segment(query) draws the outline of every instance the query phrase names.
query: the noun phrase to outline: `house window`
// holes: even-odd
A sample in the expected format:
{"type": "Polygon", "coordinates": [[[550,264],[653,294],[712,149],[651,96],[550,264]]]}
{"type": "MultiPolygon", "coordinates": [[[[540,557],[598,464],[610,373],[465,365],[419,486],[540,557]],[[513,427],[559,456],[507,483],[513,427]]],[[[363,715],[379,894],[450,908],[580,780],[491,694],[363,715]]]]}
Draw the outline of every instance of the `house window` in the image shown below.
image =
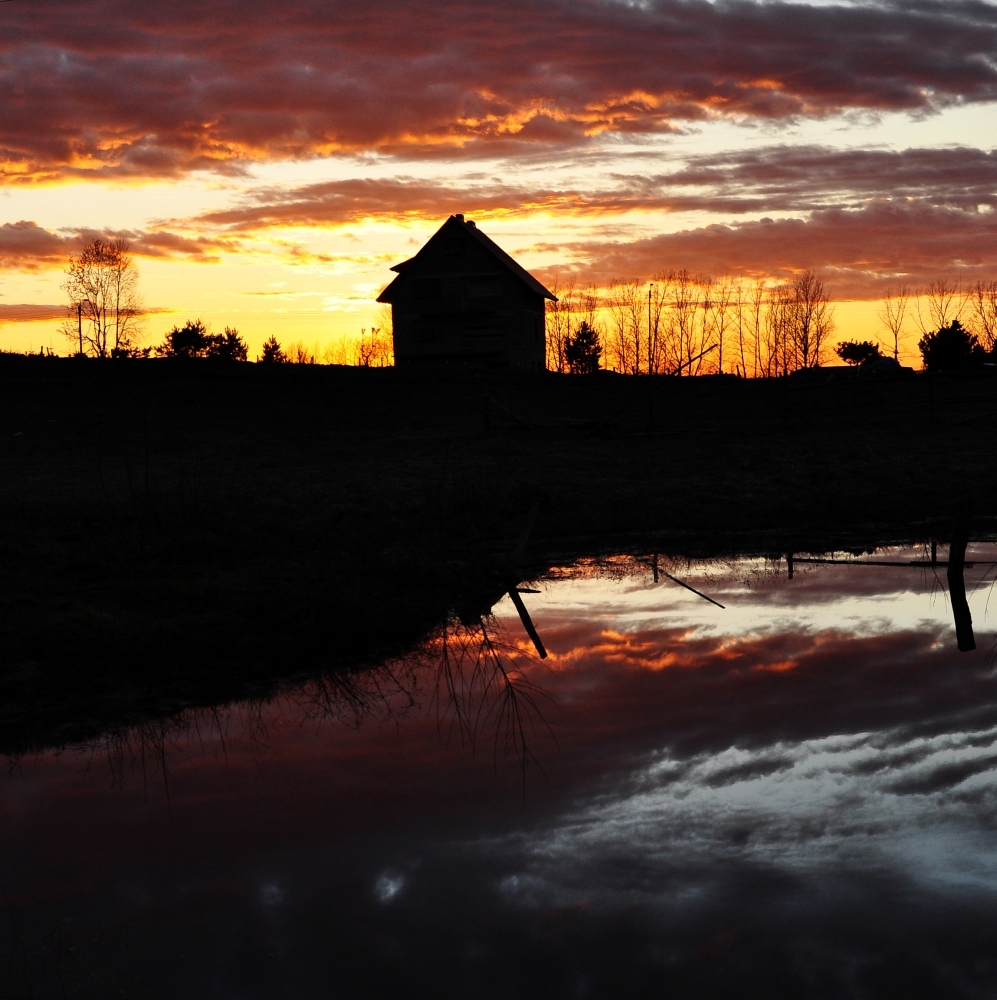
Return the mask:
{"type": "Polygon", "coordinates": [[[465,253],[465,241],[460,238],[449,238],[444,241],[444,255],[448,257],[462,257],[465,253]]]}

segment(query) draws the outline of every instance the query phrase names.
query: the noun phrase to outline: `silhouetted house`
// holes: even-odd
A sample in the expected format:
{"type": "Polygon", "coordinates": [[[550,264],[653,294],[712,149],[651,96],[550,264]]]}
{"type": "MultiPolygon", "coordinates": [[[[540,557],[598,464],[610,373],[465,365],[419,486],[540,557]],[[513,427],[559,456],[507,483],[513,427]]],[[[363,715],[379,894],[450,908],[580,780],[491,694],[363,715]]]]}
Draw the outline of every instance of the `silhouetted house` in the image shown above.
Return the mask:
{"type": "Polygon", "coordinates": [[[459,214],[450,217],[414,257],[391,268],[398,275],[382,292],[376,301],[391,304],[395,362],[398,367],[456,365],[541,371],[545,368],[545,301],[556,297],[474,225],[459,214]]]}

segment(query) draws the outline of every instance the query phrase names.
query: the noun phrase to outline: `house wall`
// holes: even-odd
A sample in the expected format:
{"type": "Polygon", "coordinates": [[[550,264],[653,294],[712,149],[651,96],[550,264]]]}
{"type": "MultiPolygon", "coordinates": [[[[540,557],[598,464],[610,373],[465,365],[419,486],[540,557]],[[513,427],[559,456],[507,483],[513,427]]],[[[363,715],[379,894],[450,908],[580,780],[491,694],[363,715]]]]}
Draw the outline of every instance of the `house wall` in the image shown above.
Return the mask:
{"type": "Polygon", "coordinates": [[[425,364],[468,364],[485,367],[543,370],[545,362],[545,301],[512,273],[458,224],[449,231],[444,229],[403,272],[393,295],[392,309],[395,361],[398,366],[425,364]]]}

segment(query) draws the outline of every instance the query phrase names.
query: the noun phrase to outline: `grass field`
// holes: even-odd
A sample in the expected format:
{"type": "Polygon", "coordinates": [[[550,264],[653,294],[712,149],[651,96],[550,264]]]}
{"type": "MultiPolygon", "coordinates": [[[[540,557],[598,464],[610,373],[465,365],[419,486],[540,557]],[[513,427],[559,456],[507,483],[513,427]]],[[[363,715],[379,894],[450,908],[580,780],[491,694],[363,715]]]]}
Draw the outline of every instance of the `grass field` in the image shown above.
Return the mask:
{"type": "Polygon", "coordinates": [[[775,380],[425,374],[317,366],[87,361],[10,357],[0,359],[0,726],[7,751],[78,738],[111,723],[270,690],[291,678],[366,664],[413,646],[455,608],[485,609],[505,582],[505,563],[530,509],[539,506],[523,576],[541,573],[551,554],[653,545],[673,554],[798,551],[946,537],[956,512],[968,509],[978,532],[989,528],[997,482],[991,440],[997,412],[997,376],[911,376],[885,381],[807,375],[775,380]]]}

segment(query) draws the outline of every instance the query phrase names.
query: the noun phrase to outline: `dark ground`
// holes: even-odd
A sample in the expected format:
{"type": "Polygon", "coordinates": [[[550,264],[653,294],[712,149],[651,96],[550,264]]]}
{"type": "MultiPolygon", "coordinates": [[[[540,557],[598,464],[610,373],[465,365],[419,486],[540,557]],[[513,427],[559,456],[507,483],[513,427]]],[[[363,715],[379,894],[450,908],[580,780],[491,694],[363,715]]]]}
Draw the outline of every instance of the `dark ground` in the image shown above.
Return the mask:
{"type": "Polygon", "coordinates": [[[810,551],[947,537],[956,513],[969,510],[977,535],[990,528],[997,476],[990,443],[997,410],[997,375],[910,376],[887,381],[802,376],[772,380],[426,374],[405,371],[147,361],[106,363],[9,357],[0,363],[0,751],[13,752],[87,737],[111,724],[267,691],[291,678],[370,663],[416,644],[455,608],[485,610],[506,585],[503,565],[532,507],[540,504],[524,577],[566,553],[652,545],[672,554],[810,551]]]}

